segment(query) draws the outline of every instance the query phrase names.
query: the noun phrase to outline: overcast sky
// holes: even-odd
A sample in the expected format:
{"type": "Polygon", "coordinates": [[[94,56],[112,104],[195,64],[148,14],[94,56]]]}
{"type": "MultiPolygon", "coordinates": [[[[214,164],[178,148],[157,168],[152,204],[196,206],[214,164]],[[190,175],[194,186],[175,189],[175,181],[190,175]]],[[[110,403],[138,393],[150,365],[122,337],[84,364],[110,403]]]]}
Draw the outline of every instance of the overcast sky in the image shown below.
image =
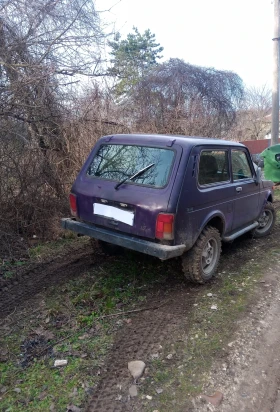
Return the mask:
{"type": "Polygon", "coordinates": [[[247,86],[261,87],[265,85],[271,88],[272,68],[273,0],[168,0],[96,0],[97,11],[106,10],[112,7],[111,11],[102,13],[101,18],[112,24],[116,31],[120,31],[124,39],[135,25],[142,34],[147,28],[156,35],[156,40],[164,48],[162,61],[173,57],[182,59],[190,64],[213,67],[217,69],[234,71],[241,77],[247,86]]]}

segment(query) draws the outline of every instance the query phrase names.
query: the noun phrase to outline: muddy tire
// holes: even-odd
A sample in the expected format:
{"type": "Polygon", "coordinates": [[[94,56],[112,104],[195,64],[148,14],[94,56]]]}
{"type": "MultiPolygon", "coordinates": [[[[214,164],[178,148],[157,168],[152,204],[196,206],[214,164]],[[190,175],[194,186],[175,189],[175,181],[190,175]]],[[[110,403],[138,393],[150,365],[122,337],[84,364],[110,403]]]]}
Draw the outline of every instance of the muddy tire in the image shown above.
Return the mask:
{"type": "Polygon", "coordinates": [[[192,249],[182,256],[182,262],[183,272],[186,278],[192,282],[202,284],[210,280],[214,275],[218,265],[221,252],[221,239],[219,231],[215,227],[208,226],[203,230],[192,249]]]}
{"type": "Polygon", "coordinates": [[[260,238],[266,236],[270,234],[275,224],[276,217],[276,213],[274,207],[271,202],[267,202],[261,215],[258,220],[259,224],[257,228],[253,230],[253,236],[256,238],[260,238]]]}

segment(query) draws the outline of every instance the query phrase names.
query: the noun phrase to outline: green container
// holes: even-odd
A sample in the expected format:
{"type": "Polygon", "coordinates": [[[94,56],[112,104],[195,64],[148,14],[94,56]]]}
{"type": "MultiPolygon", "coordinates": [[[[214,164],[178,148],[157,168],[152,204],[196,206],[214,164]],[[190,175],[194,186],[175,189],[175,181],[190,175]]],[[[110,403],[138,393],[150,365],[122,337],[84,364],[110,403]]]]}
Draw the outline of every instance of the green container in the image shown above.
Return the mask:
{"type": "Polygon", "coordinates": [[[269,147],[263,151],[260,155],[260,156],[264,158],[264,174],[266,179],[271,180],[276,183],[280,182],[280,144],[278,144],[269,147]]]}

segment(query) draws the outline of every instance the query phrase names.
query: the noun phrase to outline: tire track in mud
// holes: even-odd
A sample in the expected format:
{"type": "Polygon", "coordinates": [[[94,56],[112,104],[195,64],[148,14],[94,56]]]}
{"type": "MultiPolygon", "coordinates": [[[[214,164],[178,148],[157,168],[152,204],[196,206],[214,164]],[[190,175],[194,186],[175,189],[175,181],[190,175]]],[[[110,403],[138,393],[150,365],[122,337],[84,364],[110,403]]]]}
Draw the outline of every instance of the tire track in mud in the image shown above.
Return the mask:
{"type": "Polygon", "coordinates": [[[50,260],[38,264],[34,264],[30,267],[19,272],[12,279],[1,279],[0,286],[0,318],[3,318],[13,311],[14,309],[33,296],[49,286],[58,285],[73,277],[78,275],[90,269],[94,263],[96,263],[102,259],[101,255],[96,254],[93,256],[91,245],[83,245],[78,247],[72,248],[63,256],[58,256],[50,260]]]}
{"type": "MultiPolygon", "coordinates": [[[[24,302],[47,287],[60,284],[70,278],[90,269],[94,263],[102,263],[106,257],[98,252],[92,253],[92,245],[90,241],[88,244],[70,246],[67,250],[64,250],[62,255],[58,255],[53,258],[43,262],[30,265],[28,268],[22,268],[10,279],[4,279],[0,277],[0,318],[3,318],[24,302]]],[[[279,244],[278,237],[280,225],[276,224],[275,228],[272,234],[272,240],[269,244],[265,239],[251,240],[243,237],[236,239],[232,245],[230,244],[225,247],[218,270],[226,269],[230,266],[238,266],[239,262],[236,262],[236,257],[246,258],[247,256],[251,257],[257,253],[264,253],[268,249],[279,244]],[[253,251],[255,246],[259,251],[253,251]],[[243,244],[247,250],[243,251],[243,244]],[[233,254],[233,261],[230,260],[233,254]]],[[[280,201],[275,201],[274,204],[276,210],[280,209],[280,201]]]]}
{"type": "MultiPolygon", "coordinates": [[[[182,282],[178,279],[170,283],[169,293],[165,295],[163,290],[158,290],[157,299],[166,299],[167,303],[158,309],[151,311],[142,312],[132,317],[132,324],[123,326],[117,333],[108,359],[103,369],[104,373],[87,408],[87,412],[120,412],[141,411],[141,407],[134,398],[129,399],[128,390],[133,381],[127,368],[127,363],[132,360],[142,360],[146,363],[151,359],[151,355],[158,352],[159,345],[169,343],[174,340],[174,336],[182,329],[187,333],[188,327],[188,317],[196,297],[196,291],[208,288],[208,284],[196,286],[184,283],[182,276],[182,282]]],[[[279,245],[280,233],[278,223],[273,232],[268,238],[256,239],[249,235],[237,239],[234,243],[225,245],[218,272],[231,270],[236,271],[253,258],[261,258],[270,249],[279,245]]],[[[153,306],[150,301],[147,306],[153,306]]],[[[219,282],[219,278],[212,281],[219,282]]]]}
{"type": "MultiPolygon", "coordinates": [[[[182,330],[186,333],[188,329],[188,317],[196,297],[196,290],[207,289],[207,285],[198,287],[185,283],[183,277],[173,281],[169,279],[168,284],[164,285],[156,290],[154,300],[150,297],[145,307],[154,307],[158,305],[158,309],[144,311],[131,316],[132,322],[124,325],[115,333],[114,342],[105,365],[101,371],[100,382],[88,404],[87,411],[92,412],[117,412],[142,410],[137,408],[137,399],[128,399],[128,389],[133,380],[127,368],[127,363],[132,360],[142,360],[149,363],[151,355],[158,352],[160,345],[172,342],[177,333],[182,330]]],[[[20,273],[13,279],[0,283],[0,318],[4,317],[25,301],[48,286],[57,285],[92,268],[94,264],[103,262],[105,257],[96,253],[93,257],[92,246],[85,244],[67,251],[65,255],[36,265],[20,273]]],[[[265,254],[267,249],[279,245],[280,232],[277,224],[271,236],[271,243],[267,238],[261,239],[249,239],[245,237],[238,239],[232,244],[225,246],[218,271],[231,269],[236,270],[253,257],[265,254]]],[[[175,264],[174,271],[179,270],[179,264],[175,264]]],[[[280,208],[278,203],[275,208],[280,208]]]]}
{"type": "MultiPolygon", "coordinates": [[[[159,352],[160,345],[165,343],[170,342],[170,335],[173,339],[176,332],[182,332],[187,330],[187,316],[195,299],[195,287],[187,284],[179,284],[165,296],[166,304],[161,301],[158,309],[142,312],[132,317],[132,323],[124,326],[118,331],[109,357],[104,368],[104,374],[96,390],[96,394],[92,397],[87,409],[88,412],[113,412],[130,411],[135,410],[137,400],[130,399],[128,389],[133,384],[133,379],[130,374],[127,367],[128,362],[134,360],[141,360],[146,363],[152,359],[152,355],[159,352]],[[186,299],[186,292],[191,292],[186,299]]],[[[150,301],[146,306],[152,306],[150,301]]]]}

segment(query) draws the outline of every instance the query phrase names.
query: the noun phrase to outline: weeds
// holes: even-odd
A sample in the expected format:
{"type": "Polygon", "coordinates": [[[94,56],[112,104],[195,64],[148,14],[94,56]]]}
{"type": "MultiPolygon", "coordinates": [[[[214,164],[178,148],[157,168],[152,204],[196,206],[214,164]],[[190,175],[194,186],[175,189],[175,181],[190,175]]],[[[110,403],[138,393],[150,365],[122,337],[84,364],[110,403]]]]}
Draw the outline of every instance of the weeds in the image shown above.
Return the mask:
{"type": "Polygon", "coordinates": [[[26,265],[27,261],[28,260],[3,260],[1,265],[0,268],[0,278],[2,274],[4,279],[8,279],[13,277],[17,272],[18,269],[23,266],[26,265]]]}
{"type": "MultiPolygon", "coordinates": [[[[68,282],[60,288],[51,288],[38,303],[40,310],[34,314],[30,311],[24,315],[11,332],[7,333],[4,328],[0,341],[0,346],[7,349],[7,355],[0,360],[0,387],[1,409],[7,411],[46,411],[54,405],[57,411],[65,411],[68,404],[72,403],[79,407],[85,406],[87,398],[96,386],[107,355],[112,343],[113,333],[122,325],[117,321],[124,317],[112,318],[105,316],[133,308],[140,302],[145,302],[147,291],[153,283],[163,280],[166,275],[158,276],[157,271],[163,264],[152,259],[139,263],[139,255],[132,255],[127,259],[112,259],[89,272],[68,282]],[[67,367],[53,368],[55,359],[68,359],[67,367]]],[[[34,257],[42,253],[43,249],[36,247],[34,257]]]]}

